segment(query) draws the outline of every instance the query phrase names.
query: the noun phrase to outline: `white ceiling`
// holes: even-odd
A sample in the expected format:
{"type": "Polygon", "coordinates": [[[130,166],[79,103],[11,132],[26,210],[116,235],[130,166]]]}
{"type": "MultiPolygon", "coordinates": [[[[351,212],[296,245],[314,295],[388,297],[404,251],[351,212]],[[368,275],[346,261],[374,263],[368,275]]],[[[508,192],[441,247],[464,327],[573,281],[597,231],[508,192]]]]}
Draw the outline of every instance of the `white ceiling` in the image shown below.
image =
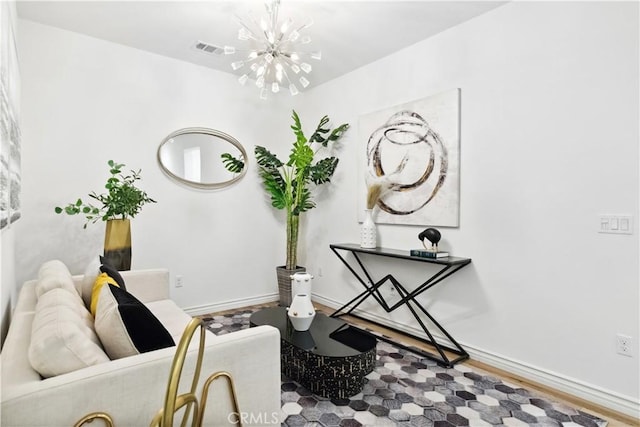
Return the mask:
{"type": "MultiPolygon", "coordinates": [[[[242,42],[236,39],[239,26],[235,15],[245,17],[249,11],[259,18],[264,14],[263,2],[258,1],[32,1],[19,0],[17,4],[18,18],[30,20],[185,61],[222,71],[241,75],[240,71],[232,71],[230,62],[241,59],[240,55],[206,54],[192,49],[195,42],[200,41],[219,46],[230,45],[242,48],[242,42]]],[[[314,86],[342,75],[504,4],[506,1],[375,1],[341,1],[281,0],[280,21],[290,16],[300,25],[311,17],[315,23],[302,34],[313,37],[308,50],[322,50],[322,61],[309,60],[314,67],[309,79],[314,86]]]]}

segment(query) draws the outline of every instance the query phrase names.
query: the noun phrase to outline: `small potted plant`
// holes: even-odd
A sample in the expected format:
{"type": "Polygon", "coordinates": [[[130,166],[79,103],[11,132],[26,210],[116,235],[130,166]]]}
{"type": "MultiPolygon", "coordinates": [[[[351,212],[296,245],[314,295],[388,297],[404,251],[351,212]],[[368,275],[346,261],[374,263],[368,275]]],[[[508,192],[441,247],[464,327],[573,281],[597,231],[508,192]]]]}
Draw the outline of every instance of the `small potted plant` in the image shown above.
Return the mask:
{"type": "Polygon", "coordinates": [[[148,203],[157,203],[147,195],[147,193],[136,186],[136,182],[141,179],[140,174],[141,170],[131,172],[127,175],[122,174],[122,170],[125,165],[109,160],[110,176],[105,185],[107,192],[100,194],[93,192],[88,196],[101,204],[97,206],[90,203],[86,203],[80,198],[74,203],[70,203],[64,207],[55,207],[55,213],[60,214],[76,215],[80,214],[86,216],[85,229],[89,223],[94,223],[101,220],[106,222],[106,227],[104,249],[104,255],[110,264],[120,270],[129,270],[131,263],[131,243],[130,218],[134,218],[141,210],[142,206],[148,203]]]}
{"type": "Polygon", "coordinates": [[[291,304],[291,274],[306,269],[297,265],[297,252],[300,215],[316,206],[312,196],[312,188],[329,182],[336,169],[339,159],[333,156],[317,159],[316,154],[320,147],[328,148],[329,144],[338,141],[350,126],[345,123],[331,130],[328,116],[322,117],[313,134],[308,138],[304,134],[299,116],[294,109],[292,115],[293,123],[291,127],[296,137],[286,163],[279,160],[277,156],[264,147],[256,146],[254,150],[260,175],[265,189],[271,198],[272,207],[286,211],[286,264],[276,268],[280,295],[280,305],[287,306],[291,304]]]}

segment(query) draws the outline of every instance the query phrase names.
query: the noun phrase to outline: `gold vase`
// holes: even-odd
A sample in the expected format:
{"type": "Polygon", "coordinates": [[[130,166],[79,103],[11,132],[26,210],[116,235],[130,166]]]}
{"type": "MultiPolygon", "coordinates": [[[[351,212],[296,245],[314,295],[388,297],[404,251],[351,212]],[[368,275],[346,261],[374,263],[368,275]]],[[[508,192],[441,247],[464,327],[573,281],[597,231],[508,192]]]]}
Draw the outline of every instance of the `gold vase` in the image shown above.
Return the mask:
{"type": "Polygon", "coordinates": [[[126,270],[130,270],[131,264],[131,232],[129,219],[116,219],[114,220],[108,220],[106,226],[104,249],[104,256],[109,264],[118,270],[122,271],[126,270]]]}

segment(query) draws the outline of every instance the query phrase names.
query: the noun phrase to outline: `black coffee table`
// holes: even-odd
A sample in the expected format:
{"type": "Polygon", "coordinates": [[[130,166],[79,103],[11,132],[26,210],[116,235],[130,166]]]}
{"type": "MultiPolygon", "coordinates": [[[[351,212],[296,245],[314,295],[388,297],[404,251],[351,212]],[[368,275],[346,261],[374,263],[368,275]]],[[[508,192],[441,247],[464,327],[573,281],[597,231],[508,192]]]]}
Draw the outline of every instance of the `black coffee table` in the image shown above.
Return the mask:
{"type": "Polygon", "coordinates": [[[309,330],[303,332],[295,331],[288,318],[284,307],[275,307],[259,310],[250,316],[250,326],[270,325],[279,329],[281,337],[281,370],[283,374],[301,384],[317,395],[330,398],[347,398],[360,392],[364,384],[364,377],[375,369],[376,351],[376,338],[372,335],[338,320],[317,312],[309,330]]]}

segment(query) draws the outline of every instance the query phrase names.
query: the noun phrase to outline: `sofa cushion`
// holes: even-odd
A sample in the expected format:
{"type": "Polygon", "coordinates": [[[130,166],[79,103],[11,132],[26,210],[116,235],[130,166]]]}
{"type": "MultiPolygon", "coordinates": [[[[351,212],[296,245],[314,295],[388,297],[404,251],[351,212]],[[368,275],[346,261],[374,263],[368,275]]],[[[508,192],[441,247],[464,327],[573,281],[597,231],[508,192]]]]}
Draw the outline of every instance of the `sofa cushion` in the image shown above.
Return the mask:
{"type": "MultiPolygon", "coordinates": [[[[83,325],[93,330],[93,318],[85,307],[79,295],[70,293],[67,295],[66,293],[62,293],[63,289],[55,289],[41,296],[38,300],[35,311],[38,312],[38,311],[52,307],[58,308],[62,307],[70,310],[77,314],[83,325]]],[[[94,334],[95,342],[99,344],[98,338],[94,334]]]]}
{"type": "Polygon", "coordinates": [[[38,298],[52,289],[61,288],[77,295],[77,290],[74,284],[72,276],[65,264],[58,260],[52,260],[44,263],[40,268],[38,274],[38,279],[35,290],[38,298]]]}
{"type": "Polygon", "coordinates": [[[41,376],[45,378],[70,372],[90,366],[110,361],[108,357],[102,349],[99,341],[92,327],[92,318],[78,295],[61,288],[51,290],[40,297],[37,304],[33,321],[28,356],[30,364],[41,376]]]}
{"type": "MultiPolygon", "coordinates": [[[[145,303],[145,305],[167,330],[176,343],[179,342],[187,326],[192,319],[193,318],[182,310],[173,300],[166,299],[163,300],[145,303]]],[[[216,337],[215,335],[208,337],[208,340],[216,337]]]]}
{"type": "Polygon", "coordinates": [[[98,300],[95,318],[95,329],[101,341],[106,352],[112,360],[176,345],[169,333],[159,320],[153,315],[149,309],[132,295],[116,286],[109,284],[102,287],[98,300]]]}

